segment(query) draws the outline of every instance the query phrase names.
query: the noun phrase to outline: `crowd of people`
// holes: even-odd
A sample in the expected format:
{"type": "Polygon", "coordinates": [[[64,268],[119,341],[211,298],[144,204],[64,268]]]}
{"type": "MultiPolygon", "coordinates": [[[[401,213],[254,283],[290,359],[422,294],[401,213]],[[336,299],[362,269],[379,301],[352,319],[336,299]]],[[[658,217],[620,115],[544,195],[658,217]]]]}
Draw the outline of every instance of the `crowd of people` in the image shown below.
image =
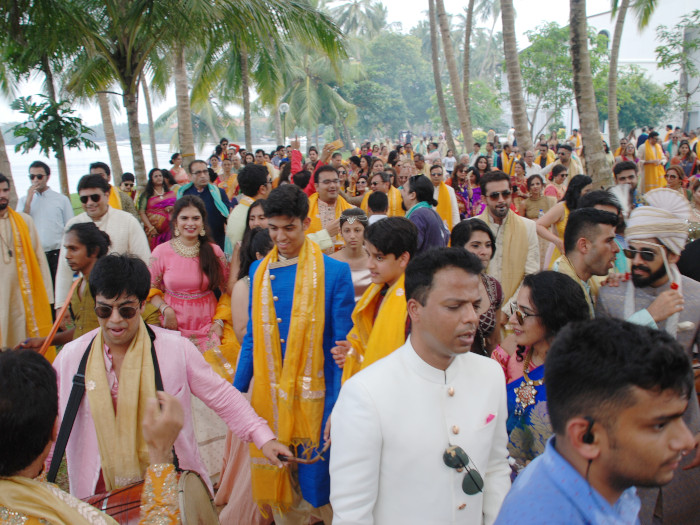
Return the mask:
{"type": "Polygon", "coordinates": [[[700,511],[700,413],[691,364],[700,346],[700,186],[696,135],[668,127],[664,141],[652,128],[622,140],[618,152],[610,152],[612,187],[596,187],[585,171],[585,149],[577,129],[569,139],[539,137],[536,151],[521,152],[513,139],[501,143],[495,134],[458,156],[441,141],[364,143],[344,156],[340,140],[302,152],[298,139],[273,151],[249,151],[223,138],[208,159],[185,161],[174,153],[170,169],[152,168],[145,187],[136,192],[133,174],[122,174],[120,188],[113,187],[109,165],[97,161],[76,186],[83,212],[74,216],[69,199],[49,188],[50,167],[39,160],[29,166],[31,186],[14,211],[9,205],[10,180],[0,174],[0,298],[0,436],[0,523],[113,523],[111,517],[80,501],[136,483],[142,523],[179,523],[178,482],[189,472],[199,479],[210,513],[216,504],[220,523],[263,524],[466,523],[692,523],[700,511]],[[52,484],[65,455],[70,495],[52,484]]]}

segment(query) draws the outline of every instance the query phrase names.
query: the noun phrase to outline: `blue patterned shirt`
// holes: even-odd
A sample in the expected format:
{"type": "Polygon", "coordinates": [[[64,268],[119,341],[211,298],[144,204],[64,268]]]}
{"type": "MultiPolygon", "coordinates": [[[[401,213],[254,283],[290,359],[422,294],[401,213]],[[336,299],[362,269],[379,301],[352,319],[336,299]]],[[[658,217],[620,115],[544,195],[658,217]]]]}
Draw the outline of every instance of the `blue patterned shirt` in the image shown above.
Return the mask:
{"type": "Polygon", "coordinates": [[[641,503],[634,486],[624,491],[615,504],[611,505],[556,451],[553,436],[547,443],[545,452],[534,460],[519,474],[505,500],[494,525],[520,524],[605,525],[639,525],[638,515],[641,503]]]}

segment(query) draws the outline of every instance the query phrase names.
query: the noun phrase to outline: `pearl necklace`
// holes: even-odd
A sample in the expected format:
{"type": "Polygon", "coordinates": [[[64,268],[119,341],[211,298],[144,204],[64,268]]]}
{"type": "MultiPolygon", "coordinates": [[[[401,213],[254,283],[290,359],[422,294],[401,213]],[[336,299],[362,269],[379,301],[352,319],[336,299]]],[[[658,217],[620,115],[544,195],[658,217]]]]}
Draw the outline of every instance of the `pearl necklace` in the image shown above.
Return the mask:
{"type": "Polygon", "coordinates": [[[158,193],[154,188],[153,190],[155,195],[159,197],[159,198],[163,198],[165,192],[164,187],[161,192],[162,193],[158,193]]]}
{"type": "Polygon", "coordinates": [[[200,242],[197,240],[193,246],[188,246],[183,243],[181,239],[175,238],[170,241],[172,247],[175,252],[179,255],[183,257],[190,258],[195,258],[199,256],[200,242]]]}

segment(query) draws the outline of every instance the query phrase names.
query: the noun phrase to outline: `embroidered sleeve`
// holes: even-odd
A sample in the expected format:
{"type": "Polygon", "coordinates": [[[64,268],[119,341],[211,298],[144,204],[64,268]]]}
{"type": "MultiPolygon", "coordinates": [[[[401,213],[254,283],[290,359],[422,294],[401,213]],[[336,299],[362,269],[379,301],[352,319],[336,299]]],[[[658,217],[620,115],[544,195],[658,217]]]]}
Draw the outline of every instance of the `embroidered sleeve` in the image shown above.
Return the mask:
{"type": "Polygon", "coordinates": [[[140,525],[148,525],[152,524],[163,525],[174,525],[180,523],[180,516],[178,498],[177,476],[173,464],[150,465],[147,470],[142,495],[140,525]]]}
{"type": "Polygon", "coordinates": [[[163,270],[159,257],[155,256],[151,256],[149,260],[149,269],[151,276],[151,288],[155,288],[162,291],[164,290],[163,285],[163,270]]]}

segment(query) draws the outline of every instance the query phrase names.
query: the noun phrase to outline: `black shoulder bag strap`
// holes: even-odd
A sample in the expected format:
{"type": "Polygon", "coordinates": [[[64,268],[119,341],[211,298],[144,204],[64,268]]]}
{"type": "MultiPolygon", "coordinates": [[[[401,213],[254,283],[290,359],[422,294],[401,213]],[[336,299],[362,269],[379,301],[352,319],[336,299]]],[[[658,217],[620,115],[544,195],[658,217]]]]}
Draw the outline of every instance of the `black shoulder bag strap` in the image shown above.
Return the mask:
{"type": "MultiPolygon", "coordinates": [[[[55,445],[51,463],[47,477],[47,481],[54,483],[64,455],[66,446],[80,405],[85,392],[85,372],[87,360],[95,338],[93,337],[82,357],[77,371],[73,379],[73,386],[66,407],[63,418],[55,445]]],[[[151,352],[154,369],[155,383],[157,391],[164,391],[158,362],[154,346],[155,334],[147,324],[146,326],[151,342],[151,352]]],[[[179,465],[177,457],[173,448],[173,456],[175,468],[179,470],[179,465]]]]}

